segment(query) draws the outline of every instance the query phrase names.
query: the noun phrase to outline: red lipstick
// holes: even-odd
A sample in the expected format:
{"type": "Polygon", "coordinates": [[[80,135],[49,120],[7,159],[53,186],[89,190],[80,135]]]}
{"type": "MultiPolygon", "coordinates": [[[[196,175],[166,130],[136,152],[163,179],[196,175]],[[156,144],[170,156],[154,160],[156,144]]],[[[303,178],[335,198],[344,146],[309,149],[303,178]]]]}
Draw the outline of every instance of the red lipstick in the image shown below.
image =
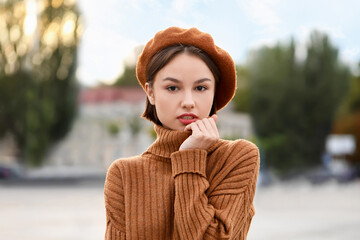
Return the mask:
{"type": "Polygon", "coordinates": [[[196,121],[198,118],[198,116],[192,113],[185,113],[183,114],[179,116],[178,115],[178,119],[182,124],[187,125],[191,123],[196,121]]]}

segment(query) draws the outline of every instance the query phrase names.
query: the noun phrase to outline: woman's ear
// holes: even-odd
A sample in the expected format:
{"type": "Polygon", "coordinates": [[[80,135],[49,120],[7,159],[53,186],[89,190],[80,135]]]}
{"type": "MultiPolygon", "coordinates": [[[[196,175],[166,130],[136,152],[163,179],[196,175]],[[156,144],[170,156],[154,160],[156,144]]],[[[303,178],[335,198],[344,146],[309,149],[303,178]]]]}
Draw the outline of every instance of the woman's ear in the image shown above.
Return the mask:
{"type": "Polygon", "coordinates": [[[150,103],[153,105],[155,104],[154,95],[153,90],[150,84],[148,83],[146,83],[145,86],[145,90],[150,103]]]}

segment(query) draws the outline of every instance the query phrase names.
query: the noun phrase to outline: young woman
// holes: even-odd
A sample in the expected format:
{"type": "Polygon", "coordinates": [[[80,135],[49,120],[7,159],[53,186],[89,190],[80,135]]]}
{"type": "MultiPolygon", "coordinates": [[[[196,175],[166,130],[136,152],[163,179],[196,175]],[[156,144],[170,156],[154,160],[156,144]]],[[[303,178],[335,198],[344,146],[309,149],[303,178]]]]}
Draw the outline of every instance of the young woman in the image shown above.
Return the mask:
{"type": "Polygon", "coordinates": [[[114,161],[108,170],[105,186],[105,201],[107,225],[105,236],[106,240],[133,239],[169,240],[174,239],[246,239],[254,211],[253,202],[259,168],[259,155],[258,148],[250,142],[245,140],[228,141],[220,139],[216,125],[216,111],[222,108],[232,99],[236,86],[236,74],[233,60],[227,52],[215,45],[211,36],[194,28],[186,29],[171,27],[157,33],[146,45],[137,62],[137,77],[147,96],[147,103],[143,117],[155,123],[154,128],[157,134],[157,139],[142,155],[114,161]]]}

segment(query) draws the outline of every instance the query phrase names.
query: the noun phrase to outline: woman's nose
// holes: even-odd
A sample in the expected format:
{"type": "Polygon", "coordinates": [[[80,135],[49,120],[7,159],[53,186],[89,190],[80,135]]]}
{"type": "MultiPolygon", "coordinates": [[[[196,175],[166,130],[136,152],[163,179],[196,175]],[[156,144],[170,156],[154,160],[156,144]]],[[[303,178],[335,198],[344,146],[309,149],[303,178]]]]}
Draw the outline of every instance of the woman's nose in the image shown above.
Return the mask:
{"type": "Polygon", "coordinates": [[[185,108],[190,109],[194,108],[195,104],[194,99],[191,93],[185,93],[182,100],[182,108],[185,108]]]}

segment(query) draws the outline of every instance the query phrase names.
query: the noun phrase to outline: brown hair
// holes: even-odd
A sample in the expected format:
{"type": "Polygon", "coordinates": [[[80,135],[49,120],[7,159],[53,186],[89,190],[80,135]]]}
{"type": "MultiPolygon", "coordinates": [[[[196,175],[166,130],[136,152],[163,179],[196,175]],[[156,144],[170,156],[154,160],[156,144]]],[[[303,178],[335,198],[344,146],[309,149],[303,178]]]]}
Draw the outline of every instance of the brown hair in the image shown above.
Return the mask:
{"type": "MultiPolygon", "coordinates": [[[[220,73],[219,69],[212,59],[208,55],[207,53],[200,49],[194,46],[190,45],[185,45],[179,44],[167,47],[166,47],[156,53],[150,60],[148,64],[146,69],[147,77],[146,82],[149,83],[149,87],[152,87],[153,82],[157,72],[161,70],[165,65],[177,55],[181,53],[186,53],[194,55],[198,57],[205,62],[208,67],[212,73],[215,79],[215,94],[212,107],[209,115],[215,114],[217,110],[216,103],[216,86],[220,78],[220,73]]],[[[142,116],[158,125],[162,125],[159,119],[158,119],[155,106],[151,104],[147,97],[146,102],[146,107],[144,112],[142,116]]]]}

